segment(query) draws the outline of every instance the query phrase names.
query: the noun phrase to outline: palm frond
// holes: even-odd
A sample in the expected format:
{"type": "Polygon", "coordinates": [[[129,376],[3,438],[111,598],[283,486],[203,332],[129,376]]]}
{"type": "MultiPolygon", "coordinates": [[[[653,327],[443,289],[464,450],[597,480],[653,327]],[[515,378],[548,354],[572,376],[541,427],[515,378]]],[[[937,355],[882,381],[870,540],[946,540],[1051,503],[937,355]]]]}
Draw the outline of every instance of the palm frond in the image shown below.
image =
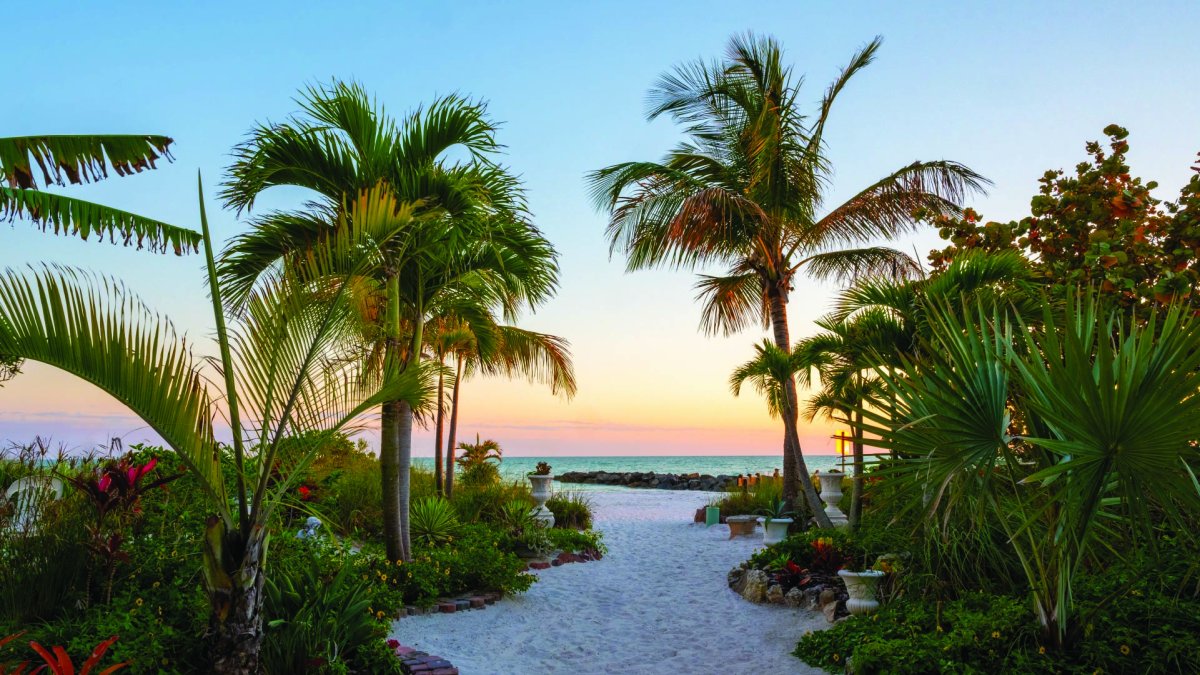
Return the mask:
{"type": "Polygon", "coordinates": [[[77,237],[87,241],[93,234],[101,242],[107,236],[112,243],[136,244],[137,248],[146,248],[155,252],[173,251],[177,255],[200,250],[201,236],[195,231],[92,202],[31,189],[14,189],[0,186],[0,220],[7,218],[10,222],[18,218],[28,219],[44,231],[52,229],[54,233],[77,237]]]}
{"type": "Polygon", "coordinates": [[[769,309],[766,304],[760,274],[751,271],[725,276],[701,275],[694,287],[697,291],[696,300],[702,304],[701,329],[708,334],[732,335],[754,324],[766,329],[769,324],[769,309]]]}
{"type": "Polygon", "coordinates": [[[110,165],[117,175],[123,176],[154,168],[158,158],[172,159],[169,148],[174,141],[166,136],[150,135],[55,135],[0,138],[0,175],[10,188],[22,190],[39,188],[33,169],[34,164],[40,170],[43,186],[54,184],[61,186],[98,181],[107,177],[110,165]]]}
{"type": "Polygon", "coordinates": [[[838,250],[815,254],[797,263],[797,268],[805,271],[811,276],[820,280],[830,280],[845,283],[868,277],[879,277],[895,281],[899,281],[919,277],[921,273],[920,263],[902,251],[886,247],[870,247],[866,248],[838,250]]]}
{"type": "Polygon", "coordinates": [[[880,237],[893,238],[916,228],[918,214],[953,217],[961,213],[960,203],[971,194],[983,194],[990,181],[962,164],[946,160],[913,162],[869,186],[818,220],[807,235],[810,245],[815,242],[854,242],[880,237]]]}
{"type": "Polygon", "coordinates": [[[219,448],[213,436],[210,398],[196,360],[184,341],[178,340],[170,322],[151,313],[120,284],[104,277],[92,277],[68,268],[45,268],[24,274],[9,270],[0,276],[0,353],[11,354],[59,368],[100,388],[136,413],[171,447],[198,478],[228,522],[219,448]]]}

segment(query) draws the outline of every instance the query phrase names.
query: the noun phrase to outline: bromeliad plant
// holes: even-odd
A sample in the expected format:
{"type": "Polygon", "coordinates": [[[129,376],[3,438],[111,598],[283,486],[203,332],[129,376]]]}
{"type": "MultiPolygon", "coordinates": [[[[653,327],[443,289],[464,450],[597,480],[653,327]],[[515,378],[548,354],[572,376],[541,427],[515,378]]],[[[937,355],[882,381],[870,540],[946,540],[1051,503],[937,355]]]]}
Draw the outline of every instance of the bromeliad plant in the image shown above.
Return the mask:
{"type": "Polygon", "coordinates": [[[1076,293],[1058,310],[1048,302],[1040,326],[1025,323],[1006,305],[978,302],[942,303],[926,316],[930,333],[921,360],[907,360],[901,371],[878,373],[886,390],[878,411],[864,410],[867,431],[880,437],[870,443],[893,450],[902,458],[887,472],[900,491],[895,509],[925,510],[930,528],[942,528],[948,523],[1000,524],[1032,590],[1033,605],[1048,644],[1063,647],[1076,641],[1095,607],[1079,608],[1074,601],[1073,579],[1103,552],[1107,560],[1120,562],[1130,547],[1152,551],[1161,528],[1191,537],[1200,502],[1191,474],[1200,462],[1200,320],[1177,304],[1143,324],[1105,306],[1094,294],[1076,293]]]}
{"type": "Polygon", "coordinates": [[[367,370],[346,352],[346,336],[356,332],[345,279],[355,274],[361,241],[381,242],[403,234],[404,217],[348,222],[302,262],[268,273],[248,299],[245,311],[227,328],[223,288],[218,283],[201,191],[200,212],[219,356],[206,362],[197,360],[166,319],[152,313],[117,281],[61,267],[0,274],[0,353],[42,362],[84,378],[125,403],[165,440],[199,482],[213,509],[204,533],[203,572],[211,605],[212,671],[222,673],[256,673],[263,632],[263,592],[266,575],[267,523],[288,496],[324,438],[354,429],[367,411],[385,401],[400,400],[421,409],[429,398],[429,376],[422,367],[367,370]],[[232,444],[226,449],[213,438],[214,417],[220,413],[232,428],[232,444]],[[217,410],[203,366],[211,364],[222,387],[223,410],[217,410]]]}

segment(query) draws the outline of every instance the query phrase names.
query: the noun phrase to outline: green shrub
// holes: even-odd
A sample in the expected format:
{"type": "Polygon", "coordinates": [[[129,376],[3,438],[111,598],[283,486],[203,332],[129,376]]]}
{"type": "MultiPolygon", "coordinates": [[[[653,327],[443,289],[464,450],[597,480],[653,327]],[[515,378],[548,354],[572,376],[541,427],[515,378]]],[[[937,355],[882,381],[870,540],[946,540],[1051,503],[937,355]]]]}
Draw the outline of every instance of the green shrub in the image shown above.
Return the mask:
{"type": "Polygon", "coordinates": [[[601,533],[592,530],[580,531],[569,529],[561,529],[556,527],[546,531],[546,535],[554,549],[575,553],[589,551],[598,551],[602,553],[607,553],[607,548],[602,541],[603,537],[601,533]]]}
{"type": "Polygon", "coordinates": [[[722,516],[745,515],[757,515],[764,510],[770,508],[782,498],[782,486],[780,481],[762,479],[753,486],[745,488],[735,486],[727,489],[726,494],[713,500],[710,505],[718,506],[722,516]]]}
{"type": "Polygon", "coordinates": [[[410,563],[395,563],[388,561],[379,544],[371,543],[358,554],[347,557],[345,561],[361,579],[370,582],[372,608],[392,616],[402,605],[413,604],[427,606],[439,598],[458,595],[471,591],[493,591],[503,593],[524,592],[536,578],[524,572],[524,562],[510,551],[514,543],[506,533],[486,525],[466,524],[450,544],[438,547],[416,547],[410,563]]]}
{"type": "Polygon", "coordinates": [[[905,674],[953,672],[1012,672],[1013,653],[1037,648],[1038,628],[1026,603],[1009,597],[973,594],[945,603],[899,601],[887,604],[878,613],[868,616],[852,616],[826,630],[807,633],[801,638],[794,654],[809,664],[834,672],[845,671],[847,659],[853,657],[854,673],[888,673],[905,674]]]}
{"type": "Polygon", "coordinates": [[[952,601],[903,600],[885,604],[877,614],[847,618],[827,630],[809,633],[802,637],[794,653],[807,663],[834,672],[843,672],[851,656],[854,673],[1086,673],[1105,672],[1200,673],[1200,601],[1194,595],[1184,599],[1156,587],[1150,576],[1131,587],[1119,574],[1081,578],[1080,599],[1088,602],[1111,601],[1069,651],[1052,650],[1033,614],[1029,599],[972,592],[952,601]]]}
{"type": "Polygon", "coordinates": [[[450,541],[457,532],[460,525],[455,510],[449,502],[440,497],[427,497],[412,502],[410,509],[410,530],[412,539],[417,542],[431,546],[441,545],[450,541]]]}
{"type": "Polygon", "coordinates": [[[456,486],[452,501],[461,521],[475,523],[501,523],[504,505],[515,500],[521,500],[531,508],[534,504],[529,485],[523,482],[514,481],[507,483],[502,482],[481,486],[456,486]]]}
{"type": "Polygon", "coordinates": [[[329,486],[319,504],[325,519],[336,532],[343,535],[373,535],[381,532],[382,516],[382,492],[381,475],[376,461],[369,464],[359,463],[341,470],[333,475],[329,486]]]}
{"type": "Polygon", "coordinates": [[[497,466],[489,462],[479,464],[473,464],[461,470],[457,478],[457,485],[467,489],[478,487],[486,487],[497,483],[500,479],[500,474],[497,466]]]}
{"type": "Polygon", "coordinates": [[[593,508],[591,502],[584,493],[576,491],[564,491],[557,493],[546,502],[546,506],[553,514],[555,518],[554,528],[569,528],[579,530],[586,530],[591,528],[593,523],[593,508]]]}
{"type": "Polygon", "coordinates": [[[261,667],[267,675],[335,672],[361,668],[360,653],[365,645],[383,640],[386,635],[389,616],[384,611],[372,610],[369,583],[356,577],[351,567],[343,566],[333,575],[322,574],[319,556],[312,556],[274,571],[267,581],[264,608],[267,629],[261,654],[261,667]]]}

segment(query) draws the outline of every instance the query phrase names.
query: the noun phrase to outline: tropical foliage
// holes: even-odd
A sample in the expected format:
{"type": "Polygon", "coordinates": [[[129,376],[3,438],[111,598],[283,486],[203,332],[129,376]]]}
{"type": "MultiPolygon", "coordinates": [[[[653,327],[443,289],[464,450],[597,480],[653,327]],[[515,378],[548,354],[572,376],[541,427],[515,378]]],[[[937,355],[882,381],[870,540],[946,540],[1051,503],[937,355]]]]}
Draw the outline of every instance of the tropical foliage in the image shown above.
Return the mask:
{"type": "MultiPolygon", "coordinates": [[[[403,235],[359,242],[353,275],[342,275],[346,295],[354,302],[360,368],[377,371],[404,370],[422,361],[425,327],[445,307],[474,317],[495,309],[512,319],[522,305],[535,306],[553,294],[557,281],[556,252],[529,220],[520,182],[490,159],[499,146],[484,106],[456,96],[444,97],[396,122],[357,85],[335,81],[327,87],[306,89],[300,101],[302,112],[283,123],[259,126],[235,152],[236,159],[222,193],[226,205],[240,212],[251,208],[261,193],[277,185],[305,188],[315,199],[296,210],[264,213],[251,220],[251,231],[235,239],[222,256],[220,276],[239,310],[263,276],[280,265],[291,269],[326,247],[348,229],[399,230],[403,235]],[[447,153],[461,149],[468,159],[452,162],[447,153]]],[[[411,560],[408,513],[413,408],[399,397],[382,405],[380,456],[388,554],[397,559],[411,560]]]]}
{"type": "Polygon", "coordinates": [[[1054,297],[1061,298],[1074,287],[1091,284],[1115,302],[1144,318],[1147,314],[1175,301],[1197,307],[1200,300],[1194,293],[1200,273],[1200,166],[1193,167],[1193,173],[1175,201],[1163,201],[1150,194],[1159,184],[1133,176],[1125,155],[1129,152],[1128,130],[1113,124],[1103,130],[1108,139],[1107,151],[1098,141],[1085,144],[1089,161],[1078,164],[1072,176],[1061,170],[1047,171],[1039,180],[1039,193],[1031,199],[1029,216],[1009,223],[986,222],[972,209],[957,216],[941,214],[928,217],[950,245],[929,255],[935,269],[940,269],[968,251],[1018,251],[1030,260],[1033,280],[1049,288],[1054,297]]]}

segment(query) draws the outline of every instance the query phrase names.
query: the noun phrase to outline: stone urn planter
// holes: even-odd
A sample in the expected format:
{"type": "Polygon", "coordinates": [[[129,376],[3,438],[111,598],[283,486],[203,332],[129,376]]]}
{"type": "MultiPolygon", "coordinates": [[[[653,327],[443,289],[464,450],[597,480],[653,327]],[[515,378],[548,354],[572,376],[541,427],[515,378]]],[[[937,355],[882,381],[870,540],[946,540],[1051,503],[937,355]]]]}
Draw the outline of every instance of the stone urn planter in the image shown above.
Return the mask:
{"type": "Polygon", "coordinates": [[[763,544],[770,545],[783,541],[786,537],[790,526],[793,522],[793,518],[785,517],[770,518],[766,517],[761,517],[756,520],[763,525],[763,544]]]}
{"type": "Polygon", "coordinates": [[[552,488],[553,474],[528,474],[532,489],[532,495],[536,503],[535,512],[535,518],[546,527],[553,527],[555,521],[553,513],[545,505],[546,501],[552,496],[552,488]]]}
{"type": "Polygon", "coordinates": [[[842,480],[845,474],[838,472],[829,472],[818,475],[821,485],[820,498],[826,504],[825,513],[834,527],[848,527],[848,519],[845,513],[841,511],[838,505],[843,496],[842,489],[842,480]]]}
{"type": "Polygon", "coordinates": [[[881,607],[878,598],[878,585],[885,575],[883,571],[871,570],[859,572],[841,570],[837,573],[845,583],[849,597],[846,603],[847,610],[853,615],[865,615],[875,613],[881,607]]]}

